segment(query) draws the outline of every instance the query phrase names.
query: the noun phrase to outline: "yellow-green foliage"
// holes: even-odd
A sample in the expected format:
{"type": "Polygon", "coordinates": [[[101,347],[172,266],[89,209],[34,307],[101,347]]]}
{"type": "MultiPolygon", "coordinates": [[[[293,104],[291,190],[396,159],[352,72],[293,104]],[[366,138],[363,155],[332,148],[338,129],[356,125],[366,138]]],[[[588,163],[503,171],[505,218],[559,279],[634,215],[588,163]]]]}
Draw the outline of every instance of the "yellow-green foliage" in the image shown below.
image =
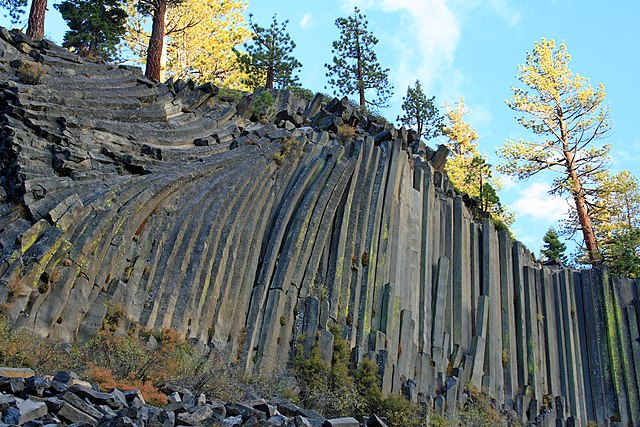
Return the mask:
{"type": "Polygon", "coordinates": [[[404,426],[409,427],[416,426],[421,426],[422,422],[418,405],[409,401],[399,394],[391,394],[383,401],[382,410],[382,415],[387,418],[389,426],[404,426]]]}
{"type": "Polygon", "coordinates": [[[0,315],[0,363],[2,366],[15,367],[25,367],[34,369],[37,373],[49,373],[60,368],[65,366],[64,360],[64,354],[59,346],[49,340],[40,337],[27,330],[15,328],[11,321],[6,319],[4,315],[0,315]]]}
{"type": "Polygon", "coordinates": [[[329,382],[330,366],[321,358],[319,350],[317,346],[313,348],[309,355],[305,355],[302,344],[298,344],[293,367],[294,373],[300,384],[301,389],[300,394],[301,401],[305,407],[322,410],[326,407],[326,398],[329,388],[329,382]]]}
{"type": "Polygon", "coordinates": [[[228,102],[232,102],[238,104],[244,95],[244,93],[240,90],[235,89],[226,87],[219,87],[218,99],[222,101],[228,102]]]}
{"type": "Polygon", "coordinates": [[[18,77],[22,83],[32,85],[41,84],[46,74],[46,70],[44,66],[37,62],[21,60],[18,69],[17,73],[18,77]]]}
{"type": "Polygon", "coordinates": [[[276,153],[273,157],[277,164],[282,165],[286,158],[293,158],[301,154],[301,145],[293,136],[288,136],[283,139],[281,143],[281,147],[280,151],[276,153]]]}
{"type": "Polygon", "coordinates": [[[344,139],[351,139],[355,137],[356,133],[356,128],[352,126],[345,124],[338,126],[338,128],[337,135],[343,138],[344,139]]]}

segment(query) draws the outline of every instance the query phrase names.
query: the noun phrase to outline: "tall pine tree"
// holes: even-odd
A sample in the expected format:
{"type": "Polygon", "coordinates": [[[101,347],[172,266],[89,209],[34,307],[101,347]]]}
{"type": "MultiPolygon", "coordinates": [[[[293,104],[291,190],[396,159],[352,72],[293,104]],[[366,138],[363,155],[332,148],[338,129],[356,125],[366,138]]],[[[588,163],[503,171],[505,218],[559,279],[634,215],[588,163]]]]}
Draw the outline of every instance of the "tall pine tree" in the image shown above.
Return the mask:
{"type": "Polygon", "coordinates": [[[513,96],[507,103],[511,109],[522,114],[517,120],[536,137],[529,140],[524,139],[508,141],[497,151],[506,161],[497,168],[501,172],[522,179],[526,179],[542,171],[552,171],[557,174],[549,192],[571,197],[590,262],[596,264],[602,261],[590,214],[588,202],[589,192],[599,172],[607,168],[609,145],[597,144],[598,140],[604,137],[610,128],[609,111],[604,101],[605,97],[604,85],[592,88],[587,78],[572,72],[569,68],[570,56],[563,42],[558,47],[553,39],[542,39],[526,57],[526,62],[518,67],[518,79],[524,84],[524,88],[512,88],[513,96]]]}
{"type": "Polygon", "coordinates": [[[113,60],[116,52],[116,47],[125,31],[125,24],[127,17],[127,13],[122,7],[122,3],[118,0],[66,0],[54,6],[61,14],[63,18],[67,23],[69,29],[64,36],[63,47],[72,48],[81,56],[93,58],[99,57],[108,60],[113,60]]]}
{"type": "Polygon", "coordinates": [[[276,15],[274,14],[271,26],[267,28],[254,23],[250,13],[250,28],[252,32],[252,43],[244,43],[245,52],[236,51],[241,68],[248,76],[243,83],[252,88],[263,87],[267,89],[281,88],[298,85],[298,78],[296,74],[302,65],[291,53],[297,46],[285,29],[289,21],[278,22],[276,15]]]}
{"type": "Polygon", "coordinates": [[[390,69],[383,69],[379,63],[374,48],[379,41],[368,29],[368,23],[366,16],[362,14],[359,8],[355,7],[353,15],[346,18],[337,18],[335,23],[340,32],[340,39],[333,42],[333,59],[331,64],[326,64],[328,81],[329,85],[333,87],[336,95],[344,94],[349,95],[358,94],[360,107],[365,110],[368,106],[377,107],[386,107],[387,100],[392,96],[393,87],[389,82],[388,73],[390,69]],[[367,95],[370,90],[375,90],[376,97],[367,99],[367,95]]]}

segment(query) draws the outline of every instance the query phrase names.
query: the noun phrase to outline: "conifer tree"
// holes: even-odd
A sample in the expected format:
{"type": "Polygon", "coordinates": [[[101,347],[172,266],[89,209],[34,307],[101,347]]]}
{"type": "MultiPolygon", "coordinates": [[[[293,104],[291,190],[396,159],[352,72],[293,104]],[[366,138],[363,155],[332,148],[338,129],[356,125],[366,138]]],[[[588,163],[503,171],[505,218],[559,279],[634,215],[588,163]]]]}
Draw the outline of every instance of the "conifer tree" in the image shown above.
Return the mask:
{"type": "Polygon", "coordinates": [[[588,203],[590,187],[599,173],[607,167],[609,145],[595,145],[607,132],[610,127],[608,109],[603,103],[605,96],[603,84],[594,89],[587,78],[573,73],[569,68],[570,56],[563,42],[557,47],[554,40],[543,39],[536,43],[533,52],[526,54],[526,63],[518,66],[519,73],[518,78],[527,88],[513,88],[513,97],[507,103],[512,110],[523,114],[518,118],[519,123],[539,138],[530,140],[507,141],[498,152],[506,161],[497,168],[502,172],[522,179],[526,179],[542,171],[552,171],[558,174],[551,187],[551,194],[567,195],[571,197],[590,263],[600,263],[601,257],[590,215],[588,203]]]}
{"type": "Polygon", "coordinates": [[[213,82],[214,84],[241,89],[247,89],[241,81],[245,75],[241,70],[234,51],[235,47],[241,44],[250,36],[250,32],[246,26],[243,14],[247,3],[243,0],[185,0],[178,5],[169,8],[167,28],[168,41],[167,54],[167,74],[179,78],[190,78],[196,80],[213,82]]]}
{"type": "MultiPolygon", "coordinates": [[[[597,191],[588,201],[591,208],[591,216],[595,234],[604,262],[608,264],[615,274],[624,275],[634,278],[640,276],[640,183],[636,176],[625,170],[611,176],[608,170],[603,172],[598,179],[597,191]]],[[[577,220],[573,214],[568,220],[574,222],[577,220]]]]}
{"type": "Polygon", "coordinates": [[[119,0],[66,0],[53,6],[58,9],[69,28],[64,37],[63,46],[75,49],[80,56],[95,58],[100,57],[107,60],[113,60],[116,51],[116,47],[125,31],[125,25],[127,14],[119,0]]]}
{"type": "Polygon", "coordinates": [[[247,43],[243,45],[246,52],[236,51],[241,68],[247,75],[244,83],[251,88],[263,87],[267,89],[282,88],[289,86],[297,86],[299,77],[295,74],[302,65],[291,53],[297,46],[286,31],[288,20],[279,23],[275,14],[271,26],[267,28],[254,23],[250,13],[250,28],[253,33],[251,44],[247,43]]]}
{"type": "Polygon", "coordinates": [[[542,249],[541,248],[541,253],[547,261],[561,260],[562,264],[567,264],[567,257],[565,253],[566,249],[566,245],[560,241],[559,237],[555,229],[551,226],[543,238],[544,245],[542,249]]]}
{"type": "Polygon", "coordinates": [[[29,14],[27,30],[27,35],[35,40],[39,40],[44,37],[44,33],[45,17],[47,6],[47,0],[32,0],[29,14]]]}
{"type": "Polygon", "coordinates": [[[169,5],[178,5],[183,0],[139,0],[138,8],[141,12],[152,16],[152,29],[147,50],[145,76],[151,80],[160,81],[162,77],[162,58],[166,33],[166,18],[169,5]]]}
{"type": "Polygon", "coordinates": [[[403,99],[402,108],[404,112],[404,116],[396,118],[404,125],[410,126],[415,126],[419,136],[427,140],[434,138],[442,134],[443,122],[444,117],[439,112],[434,103],[435,97],[427,98],[422,89],[419,80],[416,80],[415,86],[407,88],[407,94],[403,99]]]}
{"type": "Polygon", "coordinates": [[[443,135],[449,139],[447,145],[451,151],[450,157],[447,161],[445,168],[449,179],[459,191],[473,198],[477,199],[479,211],[476,215],[478,220],[489,214],[495,219],[510,227],[514,220],[513,213],[508,210],[500,201],[496,190],[501,188],[501,183],[493,174],[491,166],[487,161],[486,154],[479,153],[478,142],[479,136],[470,123],[465,120],[468,110],[462,97],[454,107],[447,105],[446,119],[448,123],[443,127],[443,135]]]}
{"type": "Polygon", "coordinates": [[[385,107],[388,100],[392,96],[393,87],[389,82],[388,75],[389,69],[383,69],[379,63],[374,48],[379,41],[368,29],[368,23],[366,16],[362,14],[359,8],[355,7],[353,15],[346,18],[337,18],[335,23],[340,32],[340,39],[333,42],[332,54],[334,55],[331,64],[326,64],[328,81],[329,85],[333,87],[336,95],[344,94],[349,95],[358,94],[360,107],[365,110],[368,106],[377,107],[385,107]],[[376,98],[367,99],[367,94],[370,90],[375,90],[376,98]]]}

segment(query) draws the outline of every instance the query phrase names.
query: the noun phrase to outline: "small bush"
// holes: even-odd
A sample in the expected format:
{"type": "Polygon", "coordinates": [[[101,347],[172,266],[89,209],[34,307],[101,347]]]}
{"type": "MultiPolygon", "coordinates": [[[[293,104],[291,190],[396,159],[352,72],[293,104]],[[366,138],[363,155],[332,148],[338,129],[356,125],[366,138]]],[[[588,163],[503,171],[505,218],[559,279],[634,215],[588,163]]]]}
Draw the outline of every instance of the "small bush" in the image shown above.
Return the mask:
{"type": "Polygon", "coordinates": [[[422,425],[419,406],[409,401],[399,394],[391,394],[383,401],[382,408],[382,413],[384,417],[386,417],[390,426],[404,426],[409,427],[422,425]]]}
{"type": "Polygon", "coordinates": [[[309,101],[313,99],[315,95],[314,92],[308,89],[304,88],[300,86],[290,86],[285,89],[291,92],[295,95],[307,101],[309,101]]]}
{"type": "Polygon", "coordinates": [[[267,90],[262,90],[253,102],[252,110],[253,116],[259,121],[263,123],[267,123],[272,120],[275,114],[275,101],[271,92],[267,90]]]}
{"type": "Polygon", "coordinates": [[[16,328],[4,315],[0,315],[0,362],[1,366],[30,368],[40,374],[46,374],[70,366],[70,361],[61,344],[55,343],[50,340],[42,338],[27,330],[16,328]]]}
{"type": "Polygon", "coordinates": [[[19,79],[22,83],[32,85],[36,85],[42,83],[46,74],[46,70],[44,66],[37,62],[21,60],[18,69],[17,74],[19,79]]]}
{"type": "Polygon", "coordinates": [[[287,158],[293,158],[300,155],[302,151],[301,146],[295,138],[291,136],[288,136],[283,139],[281,143],[281,147],[280,151],[274,154],[273,158],[278,165],[282,165],[287,158]]]}
{"type": "Polygon", "coordinates": [[[345,124],[338,126],[338,128],[337,135],[344,139],[351,139],[355,137],[356,133],[356,128],[352,126],[345,124]]]}
{"type": "Polygon", "coordinates": [[[224,87],[219,87],[218,99],[224,102],[230,102],[238,104],[243,97],[244,96],[244,92],[240,90],[224,87]]]}

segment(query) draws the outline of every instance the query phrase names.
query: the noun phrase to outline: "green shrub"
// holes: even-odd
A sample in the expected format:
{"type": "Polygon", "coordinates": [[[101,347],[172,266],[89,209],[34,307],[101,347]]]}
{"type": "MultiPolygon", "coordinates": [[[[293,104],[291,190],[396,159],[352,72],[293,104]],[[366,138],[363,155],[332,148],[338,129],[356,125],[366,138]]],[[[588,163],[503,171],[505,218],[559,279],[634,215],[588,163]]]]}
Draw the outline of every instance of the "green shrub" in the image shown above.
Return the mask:
{"type": "Polygon", "coordinates": [[[302,403],[305,407],[323,411],[326,406],[326,401],[329,390],[329,378],[331,367],[321,357],[317,346],[313,348],[309,355],[305,355],[303,344],[298,344],[293,366],[294,374],[300,384],[300,398],[302,403]]]}
{"type": "Polygon", "coordinates": [[[315,95],[316,94],[312,91],[308,89],[304,88],[300,86],[289,86],[285,89],[291,92],[298,97],[302,98],[307,101],[309,101],[313,99],[315,95]]]}
{"type": "Polygon", "coordinates": [[[1,366],[30,368],[39,374],[49,374],[66,367],[70,366],[70,361],[63,349],[62,343],[56,343],[48,339],[43,338],[25,329],[18,328],[8,319],[4,315],[0,315],[0,362],[1,366]]]}
{"type": "Polygon", "coordinates": [[[244,92],[240,90],[224,87],[219,87],[218,99],[225,102],[231,102],[237,104],[240,102],[244,95],[244,92]]]}
{"type": "Polygon", "coordinates": [[[382,407],[383,397],[380,385],[380,380],[378,374],[378,366],[368,358],[364,358],[356,370],[354,377],[362,406],[361,411],[358,415],[369,415],[373,413],[380,413],[382,407]]]}
{"type": "Polygon", "coordinates": [[[283,139],[281,143],[281,147],[280,151],[274,154],[273,158],[278,165],[282,165],[287,158],[294,158],[295,156],[299,156],[302,152],[302,146],[293,136],[288,136],[283,139]]]}
{"type": "Polygon", "coordinates": [[[266,123],[272,120],[275,114],[275,101],[271,92],[267,90],[262,90],[253,102],[252,111],[254,117],[262,123],[266,123]]]}
{"type": "Polygon", "coordinates": [[[404,426],[409,427],[422,425],[421,420],[419,406],[409,401],[399,394],[391,394],[382,402],[382,415],[386,417],[390,426],[404,426]]]}

